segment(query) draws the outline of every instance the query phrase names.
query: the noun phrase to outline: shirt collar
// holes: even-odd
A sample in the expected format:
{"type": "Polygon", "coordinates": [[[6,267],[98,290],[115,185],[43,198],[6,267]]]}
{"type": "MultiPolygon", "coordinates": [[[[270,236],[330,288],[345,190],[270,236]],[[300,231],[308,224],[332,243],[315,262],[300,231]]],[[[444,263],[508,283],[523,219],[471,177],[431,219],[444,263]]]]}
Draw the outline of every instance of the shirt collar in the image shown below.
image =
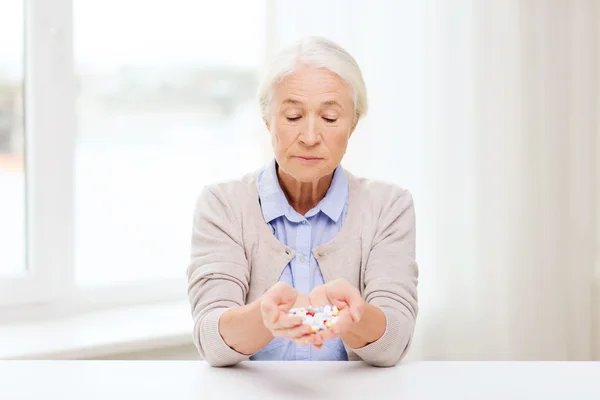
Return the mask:
{"type": "Polygon", "coordinates": [[[339,164],[334,171],[333,178],[329,188],[325,196],[316,207],[322,211],[332,220],[336,222],[338,221],[342,213],[347,200],[348,192],[348,179],[343,168],[339,164]]]}
{"type": "Polygon", "coordinates": [[[257,181],[258,185],[258,191],[260,199],[263,216],[266,222],[268,223],[279,217],[284,215],[290,206],[280,186],[276,171],[276,161],[273,159],[260,174],[257,181]]]}
{"type": "MultiPolygon", "coordinates": [[[[288,214],[291,208],[279,183],[276,170],[277,165],[274,158],[266,167],[259,176],[257,184],[264,220],[268,223],[279,217],[288,214]]],[[[320,210],[331,219],[337,223],[342,213],[346,203],[348,194],[348,178],[343,168],[339,164],[334,171],[333,178],[329,188],[324,198],[320,201],[318,205],[308,212],[306,216],[311,216],[317,214],[320,210]]]]}

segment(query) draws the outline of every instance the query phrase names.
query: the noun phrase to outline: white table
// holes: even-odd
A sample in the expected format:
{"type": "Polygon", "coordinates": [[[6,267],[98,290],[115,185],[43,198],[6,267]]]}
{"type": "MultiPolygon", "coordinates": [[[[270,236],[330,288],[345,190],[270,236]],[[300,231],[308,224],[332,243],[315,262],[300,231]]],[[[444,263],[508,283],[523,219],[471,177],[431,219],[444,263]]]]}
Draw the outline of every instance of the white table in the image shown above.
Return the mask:
{"type": "Polygon", "coordinates": [[[563,400],[600,399],[600,363],[436,362],[419,362],[402,364],[394,368],[381,369],[369,367],[360,362],[246,362],[234,368],[212,368],[202,361],[0,361],[0,399],[12,400],[17,399],[35,400],[50,399],[73,400],[109,399],[147,400],[162,399],[176,400],[225,399],[387,399],[424,400],[475,399],[479,400],[508,399],[563,400]]]}

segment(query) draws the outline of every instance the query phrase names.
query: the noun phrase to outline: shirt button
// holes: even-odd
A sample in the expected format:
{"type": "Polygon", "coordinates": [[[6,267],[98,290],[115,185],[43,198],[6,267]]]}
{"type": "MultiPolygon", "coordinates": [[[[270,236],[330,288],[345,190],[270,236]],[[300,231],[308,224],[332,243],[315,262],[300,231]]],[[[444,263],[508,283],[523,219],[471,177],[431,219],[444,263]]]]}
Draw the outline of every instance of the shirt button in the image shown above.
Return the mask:
{"type": "Polygon", "coordinates": [[[306,219],[305,221],[304,219],[302,222],[303,225],[306,225],[307,223],[306,219]]]}
{"type": "Polygon", "coordinates": [[[304,255],[302,255],[299,257],[300,261],[300,262],[304,262],[305,260],[305,259],[304,255]]]}

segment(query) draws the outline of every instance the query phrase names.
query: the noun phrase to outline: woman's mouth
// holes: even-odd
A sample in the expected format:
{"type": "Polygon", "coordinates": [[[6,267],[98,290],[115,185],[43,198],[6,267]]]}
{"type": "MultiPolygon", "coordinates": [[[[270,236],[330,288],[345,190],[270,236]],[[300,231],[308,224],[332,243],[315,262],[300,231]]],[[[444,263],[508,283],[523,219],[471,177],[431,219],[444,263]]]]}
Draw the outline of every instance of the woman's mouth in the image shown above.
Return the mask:
{"type": "Polygon", "coordinates": [[[295,158],[297,158],[303,161],[308,161],[308,162],[321,160],[321,158],[320,157],[304,156],[298,156],[295,158]]]}

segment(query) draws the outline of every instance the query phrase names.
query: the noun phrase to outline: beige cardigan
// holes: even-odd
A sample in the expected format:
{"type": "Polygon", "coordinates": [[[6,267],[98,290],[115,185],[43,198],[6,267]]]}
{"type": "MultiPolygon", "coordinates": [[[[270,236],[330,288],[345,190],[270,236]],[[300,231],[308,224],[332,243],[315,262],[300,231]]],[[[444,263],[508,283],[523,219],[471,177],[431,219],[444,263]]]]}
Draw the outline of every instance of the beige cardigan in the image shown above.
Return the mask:
{"type": "MultiPolygon", "coordinates": [[[[263,218],[259,203],[256,182],[258,170],[237,180],[218,183],[204,188],[197,201],[194,219],[190,263],[188,267],[188,290],[194,324],[194,342],[202,358],[214,366],[230,366],[250,358],[235,351],[224,342],[218,330],[219,317],[228,309],[252,302],[277,282],[282,271],[295,255],[294,250],[277,240],[263,218]]],[[[366,302],[381,307],[387,319],[385,332],[379,340],[359,349],[346,348],[350,360],[362,360],[375,366],[394,366],[404,357],[411,343],[417,314],[417,293],[418,271],[415,255],[415,216],[412,196],[408,191],[391,184],[359,178],[347,172],[349,188],[348,209],[342,229],[333,240],[312,250],[326,282],[342,277],[358,288],[366,302]]]]}

